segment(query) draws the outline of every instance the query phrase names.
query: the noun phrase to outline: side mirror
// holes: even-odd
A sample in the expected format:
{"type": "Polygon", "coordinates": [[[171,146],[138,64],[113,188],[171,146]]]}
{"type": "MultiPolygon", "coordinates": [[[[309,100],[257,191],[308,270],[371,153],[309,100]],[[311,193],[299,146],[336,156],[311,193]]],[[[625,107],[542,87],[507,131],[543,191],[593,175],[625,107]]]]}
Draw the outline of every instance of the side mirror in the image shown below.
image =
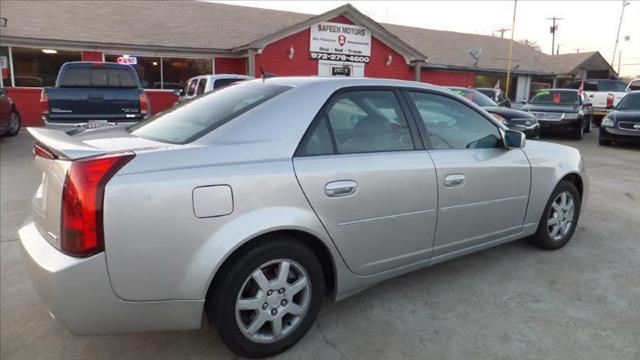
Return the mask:
{"type": "Polygon", "coordinates": [[[178,97],[181,97],[183,94],[183,90],[181,89],[175,89],[174,91],[174,95],[178,97]]]}
{"type": "Polygon", "coordinates": [[[525,134],[519,131],[511,130],[504,130],[504,140],[506,148],[510,149],[513,148],[521,148],[525,147],[526,142],[526,138],[525,134]]]}

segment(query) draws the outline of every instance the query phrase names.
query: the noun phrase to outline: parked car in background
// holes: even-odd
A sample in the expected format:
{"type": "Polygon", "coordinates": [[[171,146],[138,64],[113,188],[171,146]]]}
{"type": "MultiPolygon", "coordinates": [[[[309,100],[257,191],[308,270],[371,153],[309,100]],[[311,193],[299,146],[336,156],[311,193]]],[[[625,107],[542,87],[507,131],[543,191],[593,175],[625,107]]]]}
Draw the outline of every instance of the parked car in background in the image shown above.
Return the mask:
{"type": "Polygon", "coordinates": [[[247,357],[269,357],[294,345],[311,328],[326,294],[339,301],[373,284],[426,266],[525,237],[543,249],[559,249],[571,239],[588,195],[589,184],[580,152],[573,147],[527,140],[521,132],[506,129],[481,108],[440,87],[416,82],[367,78],[275,78],[243,82],[202,96],[134,126],[97,129],[71,135],[58,130],[29,128],[36,140],[34,165],[44,173],[43,182],[32,201],[33,217],[18,232],[33,282],[53,316],[77,334],[85,334],[199,328],[204,309],[224,343],[236,354],[247,357]]]}
{"type": "Polygon", "coordinates": [[[45,87],[42,92],[40,105],[44,122],[47,127],[63,128],[86,127],[93,128],[114,125],[131,124],[139,122],[151,114],[151,104],[141,85],[137,74],[131,65],[112,63],[90,62],[68,62],[61,67],[54,87],[45,87]]]}
{"type": "Polygon", "coordinates": [[[570,133],[574,139],[582,139],[582,133],[589,133],[592,121],[592,108],[585,93],[570,89],[551,89],[539,91],[521,110],[529,112],[535,116],[541,127],[541,131],[543,135],[550,132],[563,132],[570,133]]]}
{"type": "Polygon", "coordinates": [[[640,78],[637,78],[630,81],[626,89],[626,91],[631,91],[640,90],[640,78]]]}
{"type": "Polygon", "coordinates": [[[501,89],[491,88],[475,88],[479,91],[490,98],[500,106],[505,107],[511,107],[511,103],[505,94],[501,89]]]}
{"type": "Polygon", "coordinates": [[[524,111],[516,110],[509,108],[501,107],[483,93],[475,89],[460,87],[448,87],[449,89],[470,100],[490,113],[500,122],[510,129],[520,131],[525,133],[526,137],[532,139],[538,138],[540,134],[540,126],[534,115],[524,111]]]}
{"type": "Polygon", "coordinates": [[[593,106],[594,123],[599,126],[603,116],[605,116],[626,94],[627,83],[619,80],[601,79],[586,79],[583,84],[583,80],[578,80],[571,83],[569,88],[578,90],[582,85],[584,93],[586,93],[588,100],[593,106]]]}
{"type": "Polygon", "coordinates": [[[219,74],[215,75],[203,75],[192,78],[187,81],[183,90],[179,94],[178,104],[200,95],[214,91],[236,82],[253,79],[253,77],[235,74],[219,74]]]}
{"type": "Polygon", "coordinates": [[[20,129],[21,125],[21,120],[14,101],[7,95],[5,88],[0,88],[0,136],[13,136],[17,135],[20,129]]]}
{"type": "Polygon", "coordinates": [[[611,145],[612,142],[640,143],[640,91],[632,91],[627,94],[609,114],[603,118],[600,128],[599,141],[599,145],[611,145]]]}

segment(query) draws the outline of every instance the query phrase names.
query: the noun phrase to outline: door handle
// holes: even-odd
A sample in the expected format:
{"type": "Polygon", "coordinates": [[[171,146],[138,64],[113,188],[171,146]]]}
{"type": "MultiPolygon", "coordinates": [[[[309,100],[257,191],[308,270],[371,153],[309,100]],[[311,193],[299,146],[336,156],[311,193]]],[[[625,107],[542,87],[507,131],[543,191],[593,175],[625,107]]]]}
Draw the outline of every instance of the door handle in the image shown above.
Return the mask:
{"type": "Polygon", "coordinates": [[[357,188],[357,182],[350,180],[343,180],[337,181],[330,182],[325,185],[325,194],[329,197],[339,197],[351,195],[355,193],[357,188]]]}
{"type": "Polygon", "coordinates": [[[444,186],[447,187],[459,187],[464,185],[466,176],[462,174],[450,174],[452,175],[447,175],[444,179],[444,186]]]}

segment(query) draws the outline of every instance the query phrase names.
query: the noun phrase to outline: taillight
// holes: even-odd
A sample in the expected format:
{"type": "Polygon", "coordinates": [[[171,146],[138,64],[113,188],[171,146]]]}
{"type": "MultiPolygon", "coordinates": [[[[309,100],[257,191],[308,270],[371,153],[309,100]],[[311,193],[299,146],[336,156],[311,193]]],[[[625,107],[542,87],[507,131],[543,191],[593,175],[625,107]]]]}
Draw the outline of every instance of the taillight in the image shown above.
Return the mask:
{"type": "Polygon", "coordinates": [[[33,152],[35,156],[37,156],[51,160],[57,159],[56,158],[56,156],[49,150],[43,146],[39,143],[36,143],[33,147],[33,152]]]}
{"type": "Polygon", "coordinates": [[[142,115],[146,115],[148,113],[148,109],[149,101],[148,97],[145,93],[141,93],[139,97],[140,111],[140,112],[142,115]]]}
{"type": "Polygon", "coordinates": [[[43,89],[41,93],[40,102],[41,115],[45,115],[49,114],[49,101],[48,96],[44,89],[43,89]]]}
{"type": "Polygon", "coordinates": [[[606,104],[607,108],[612,108],[614,105],[614,95],[610,93],[607,95],[606,104]]]}
{"type": "Polygon", "coordinates": [[[135,156],[132,152],[123,154],[109,155],[82,160],[74,161],[71,165],[64,183],[62,198],[61,235],[61,251],[71,256],[84,257],[104,251],[103,211],[104,189],[106,184],[115,174],[119,170],[135,156]]]}

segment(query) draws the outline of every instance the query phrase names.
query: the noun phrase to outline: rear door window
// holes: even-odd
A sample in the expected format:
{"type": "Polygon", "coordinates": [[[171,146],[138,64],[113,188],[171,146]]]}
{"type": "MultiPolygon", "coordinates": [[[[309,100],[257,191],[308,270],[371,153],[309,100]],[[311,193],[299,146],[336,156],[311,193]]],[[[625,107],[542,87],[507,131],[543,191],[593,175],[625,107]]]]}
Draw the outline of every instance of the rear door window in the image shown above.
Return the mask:
{"type": "Polygon", "coordinates": [[[410,150],[414,149],[414,146],[408,124],[397,99],[392,90],[359,90],[345,92],[332,99],[328,106],[320,115],[320,121],[306,138],[301,151],[301,155],[320,155],[335,152],[343,154],[410,150]]]}
{"type": "Polygon", "coordinates": [[[199,80],[197,87],[196,94],[196,95],[200,95],[204,93],[206,87],[207,79],[203,79],[205,78],[199,80]]]}
{"type": "Polygon", "coordinates": [[[252,82],[237,86],[231,86],[215,92],[208,93],[191,101],[182,103],[168,112],[159,114],[129,129],[134,135],[164,142],[180,144],[191,142],[227,122],[232,120],[241,114],[258,106],[263,103],[288,90],[291,87],[260,82],[252,82]]]}
{"type": "Polygon", "coordinates": [[[198,80],[199,79],[193,79],[190,83],[187,92],[187,96],[194,96],[197,88],[198,80]]]}

